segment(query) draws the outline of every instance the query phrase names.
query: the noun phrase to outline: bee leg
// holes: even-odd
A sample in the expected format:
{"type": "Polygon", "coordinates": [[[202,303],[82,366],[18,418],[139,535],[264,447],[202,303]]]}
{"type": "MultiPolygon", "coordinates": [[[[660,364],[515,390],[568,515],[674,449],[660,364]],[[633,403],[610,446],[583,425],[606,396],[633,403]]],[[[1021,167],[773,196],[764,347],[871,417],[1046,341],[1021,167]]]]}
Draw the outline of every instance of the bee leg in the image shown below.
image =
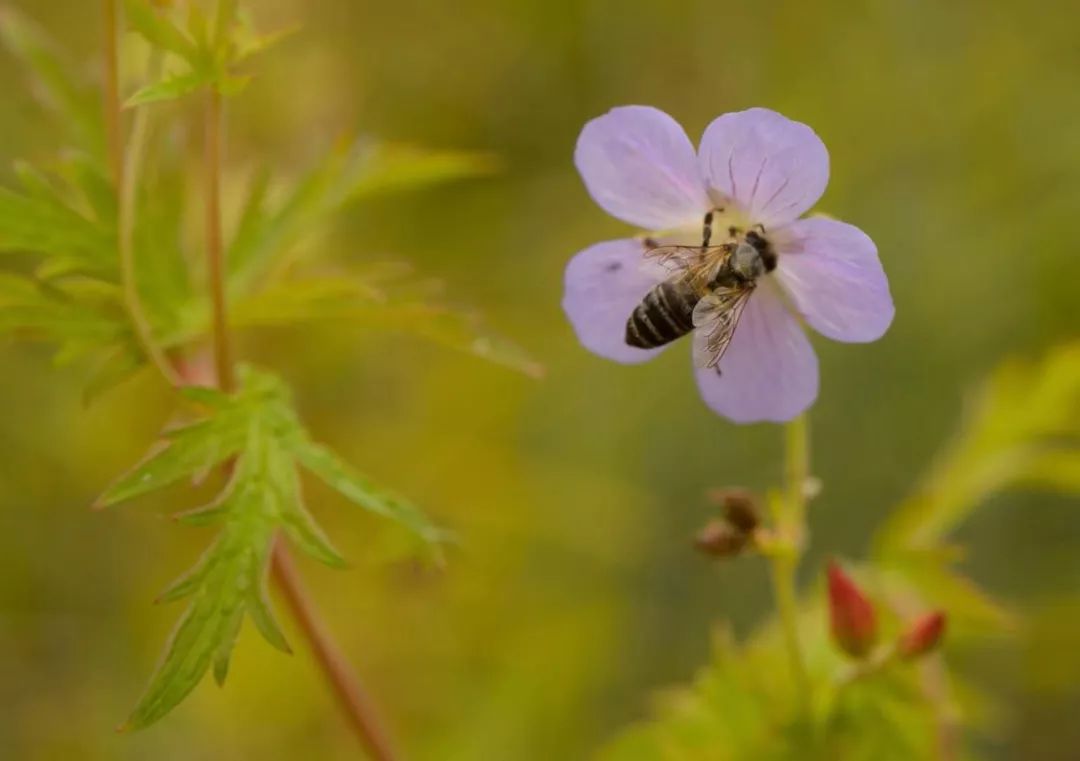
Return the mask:
{"type": "Polygon", "coordinates": [[[703,231],[702,250],[704,251],[709,245],[712,235],[713,211],[710,211],[705,214],[704,221],[703,231]]]}

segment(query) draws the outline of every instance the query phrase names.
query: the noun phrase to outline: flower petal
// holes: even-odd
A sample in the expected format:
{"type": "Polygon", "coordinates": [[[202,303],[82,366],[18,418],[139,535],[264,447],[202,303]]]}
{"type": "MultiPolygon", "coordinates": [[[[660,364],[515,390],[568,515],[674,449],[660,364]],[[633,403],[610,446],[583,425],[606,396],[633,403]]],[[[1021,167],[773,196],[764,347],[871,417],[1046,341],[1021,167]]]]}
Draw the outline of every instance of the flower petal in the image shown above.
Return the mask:
{"type": "Polygon", "coordinates": [[[671,117],[658,109],[642,106],[618,107],[586,124],[579,137],[575,152],[575,163],[591,196],[608,213],[626,222],[651,230],[675,228],[699,222],[710,205],[693,146],[682,127],[671,117]]]}
{"type": "Polygon", "coordinates": [[[873,241],[857,227],[827,218],[811,218],[797,221],[779,231],[776,244],[779,252],[777,275],[800,313],[813,328],[830,339],[848,342],[867,342],[879,339],[891,324],[895,311],[887,278],[882,267],[873,241]]]}
{"type": "Polygon", "coordinates": [[[814,205],[826,188],[829,175],[829,157],[824,144],[810,127],[763,108],[753,108],[746,111],[724,114],[710,124],[703,135],[699,152],[703,174],[710,188],[716,193],[735,201],[752,222],[771,228],[794,220],[814,205]]]}
{"type": "Polygon", "coordinates": [[[644,297],[667,273],[660,266],[644,259],[642,242],[631,238],[598,243],[578,253],[569,263],[565,272],[564,295],[562,305],[581,343],[592,352],[608,359],[627,364],[643,363],[660,352],[662,348],[646,350],[626,344],[626,323],[631,313],[644,297]]]}
{"type": "Polygon", "coordinates": [[[780,422],[792,419],[811,405],[818,393],[818,365],[816,355],[798,321],[787,309],[770,283],[764,282],[755,290],[740,319],[730,346],[717,367],[697,370],[696,375],[702,397],[710,408],[737,423],[769,421],[780,422]]]}

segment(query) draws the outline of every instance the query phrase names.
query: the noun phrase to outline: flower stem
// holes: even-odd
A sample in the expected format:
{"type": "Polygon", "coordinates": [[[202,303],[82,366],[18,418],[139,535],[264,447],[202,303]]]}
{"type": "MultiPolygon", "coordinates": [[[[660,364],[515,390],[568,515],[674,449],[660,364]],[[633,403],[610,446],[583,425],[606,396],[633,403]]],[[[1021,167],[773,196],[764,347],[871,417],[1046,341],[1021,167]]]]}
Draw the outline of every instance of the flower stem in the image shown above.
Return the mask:
{"type": "Polygon", "coordinates": [[[785,495],[772,501],[773,515],[778,541],[776,551],[770,554],[771,576],[782,632],[787,650],[792,680],[799,702],[805,710],[810,702],[810,683],[799,638],[796,584],[796,572],[805,537],[806,482],[809,476],[809,455],[808,424],[803,414],[785,426],[785,495]]]}
{"type": "Polygon", "coordinates": [[[228,330],[224,251],[222,238],[220,193],[223,122],[221,96],[215,87],[207,92],[204,113],[204,192],[205,214],[205,241],[208,274],[212,308],[212,342],[219,386],[227,393],[236,389],[235,371],[231,342],[228,330]]]}
{"type": "Polygon", "coordinates": [[[125,155],[122,112],[119,96],[119,77],[117,28],[118,24],[116,0],[103,0],[105,48],[105,79],[103,103],[107,136],[108,157],[117,196],[117,239],[123,300],[138,345],[151,363],[155,366],[171,387],[177,386],[178,377],[164,352],[154,339],[152,328],[138,293],[134,243],[134,229],[137,186],[148,134],[148,113],[145,108],[136,110],[130,138],[125,155]]]}
{"type": "MultiPolygon", "coordinates": [[[[389,736],[344,656],[317,615],[315,606],[301,580],[286,546],[275,538],[271,566],[273,577],[290,607],[318,662],[362,743],[376,761],[397,761],[389,736]]],[[[223,135],[222,95],[212,87],[206,97],[204,112],[204,171],[205,241],[212,312],[212,340],[218,384],[222,390],[229,392],[236,390],[235,366],[228,328],[225,262],[221,221],[221,167],[223,135]]]]}

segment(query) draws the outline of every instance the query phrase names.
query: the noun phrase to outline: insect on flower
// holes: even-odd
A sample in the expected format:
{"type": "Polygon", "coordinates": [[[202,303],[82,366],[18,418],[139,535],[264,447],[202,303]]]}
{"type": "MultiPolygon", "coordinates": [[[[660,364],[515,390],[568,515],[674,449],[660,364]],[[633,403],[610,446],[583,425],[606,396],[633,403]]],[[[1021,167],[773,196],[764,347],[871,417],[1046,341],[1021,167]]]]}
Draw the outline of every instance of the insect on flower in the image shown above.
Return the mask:
{"type": "Polygon", "coordinates": [[[587,123],[579,138],[574,159],[590,195],[614,217],[652,232],[644,236],[603,242],[580,251],[567,266],[563,306],[583,346],[601,356],[626,364],[645,362],[679,337],[692,333],[697,380],[704,400],[713,410],[737,422],[782,421],[795,417],[813,403],[818,391],[818,361],[799,321],[804,321],[824,336],[845,342],[870,342],[882,337],[893,319],[894,306],[874,242],[855,226],[822,217],[799,218],[822,196],[828,181],[829,161],[825,146],[809,127],[762,107],[723,115],[708,125],[697,153],[684,131],[670,116],[652,107],[628,106],[615,109],[587,123]]]}

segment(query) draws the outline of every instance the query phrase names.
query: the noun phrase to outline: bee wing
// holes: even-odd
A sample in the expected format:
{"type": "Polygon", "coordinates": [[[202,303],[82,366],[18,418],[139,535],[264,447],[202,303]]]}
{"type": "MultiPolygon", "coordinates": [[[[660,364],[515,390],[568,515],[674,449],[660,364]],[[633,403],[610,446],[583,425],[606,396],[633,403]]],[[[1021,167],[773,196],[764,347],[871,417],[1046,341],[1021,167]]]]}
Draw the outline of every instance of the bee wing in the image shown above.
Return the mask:
{"type": "Polygon", "coordinates": [[[700,294],[706,293],[709,285],[730,257],[733,248],[728,244],[710,246],[650,245],[646,242],[645,259],[657,262],[668,271],[676,275],[680,275],[700,294]]]}
{"type": "Polygon", "coordinates": [[[709,368],[717,366],[730,344],[742,313],[755,287],[752,283],[735,287],[718,287],[700,300],[693,311],[693,322],[695,329],[693,339],[693,353],[695,365],[702,368],[709,368]]]}
{"type": "Polygon", "coordinates": [[[728,254],[730,247],[726,245],[709,246],[665,245],[650,245],[646,242],[645,257],[658,262],[673,272],[693,269],[709,258],[714,258],[721,254],[728,254]]]}

